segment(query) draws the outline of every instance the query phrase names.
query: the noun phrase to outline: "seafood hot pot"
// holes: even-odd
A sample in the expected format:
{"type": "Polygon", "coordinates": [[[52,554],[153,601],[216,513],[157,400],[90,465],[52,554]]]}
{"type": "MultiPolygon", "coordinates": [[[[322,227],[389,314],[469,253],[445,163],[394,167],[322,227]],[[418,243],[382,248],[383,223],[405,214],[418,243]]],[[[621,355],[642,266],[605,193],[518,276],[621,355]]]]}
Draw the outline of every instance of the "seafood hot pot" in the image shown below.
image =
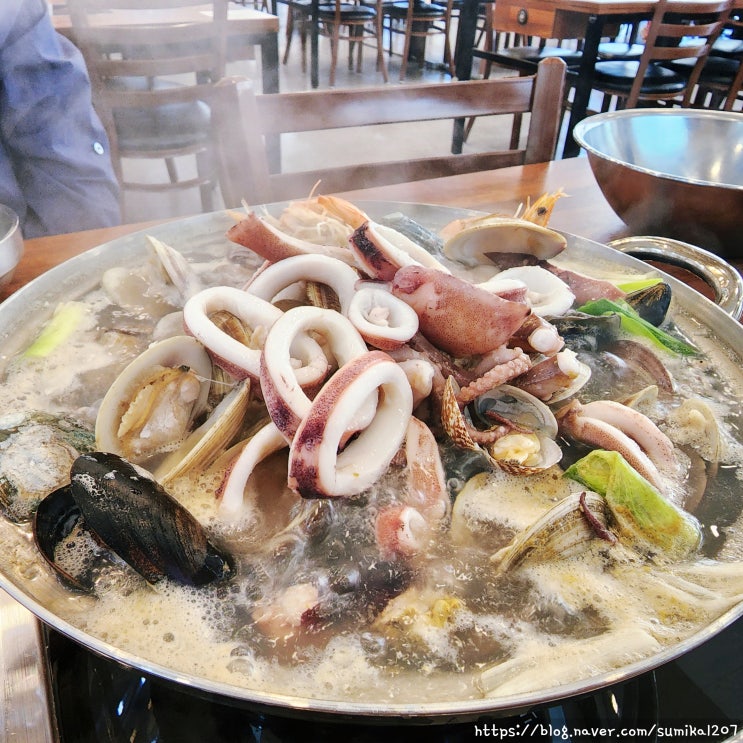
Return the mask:
{"type": "MultiPolygon", "coordinates": [[[[319,740],[375,740],[381,735],[408,740],[469,740],[478,736],[520,736],[535,740],[590,740],[579,732],[591,724],[638,729],[656,724],[648,739],[657,739],[657,725],[681,721],[705,726],[705,740],[734,740],[739,731],[741,687],[738,658],[743,647],[743,604],[737,603],[691,636],[641,660],[597,676],[584,676],[535,692],[471,701],[366,704],[262,693],[186,673],[117,646],[116,642],[94,636],[58,614],[54,607],[66,590],[39,565],[26,566],[20,574],[5,556],[0,581],[12,600],[2,615],[21,623],[28,618],[16,601],[41,621],[40,629],[31,622],[25,652],[12,659],[6,626],[2,636],[5,670],[15,663],[41,685],[31,693],[5,687],[6,726],[31,727],[16,701],[23,696],[29,710],[44,702],[57,713],[50,726],[64,740],[145,740],[240,740],[319,740]],[[398,728],[409,723],[436,724],[434,728],[398,728]],[[34,666],[34,651],[42,651],[34,666]],[[379,724],[396,727],[380,731],[379,724]]],[[[143,254],[143,234],[136,234],[88,252],[34,281],[0,308],[0,333],[10,339],[31,311],[41,310],[76,289],[81,275],[96,281],[106,268],[137,261],[143,254]]],[[[715,343],[731,361],[728,382],[737,391],[743,386],[743,365],[736,361],[743,330],[733,318],[673,278],[666,278],[673,290],[672,313],[688,314],[699,333],[713,327],[715,343]]],[[[177,244],[187,256],[222,241],[231,218],[215,213],[155,228],[155,235],[169,244],[177,244]]],[[[590,273],[598,265],[610,273],[648,274],[648,268],[630,255],[569,235],[566,264],[590,273]]],[[[373,216],[398,211],[435,230],[462,212],[434,207],[381,204],[362,205],[373,216]]],[[[0,527],[6,531],[16,528],[4,522],[0,527]]]]}

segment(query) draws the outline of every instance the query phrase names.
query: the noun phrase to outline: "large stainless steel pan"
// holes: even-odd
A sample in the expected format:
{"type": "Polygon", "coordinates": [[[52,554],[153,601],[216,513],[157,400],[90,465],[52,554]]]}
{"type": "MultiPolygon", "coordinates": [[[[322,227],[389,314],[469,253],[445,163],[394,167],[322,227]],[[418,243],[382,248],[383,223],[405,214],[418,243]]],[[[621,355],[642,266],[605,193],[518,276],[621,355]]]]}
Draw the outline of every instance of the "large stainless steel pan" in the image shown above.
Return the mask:
{"type": "MultiPolygon", "coordinates": [[[[139,657],[93,636],[57,615],[53,608],[57,601],[65,601],[66,591],[39,562],[20,569],[12,565],[7,554],[0,554],[0,586],[42,621],[99,654],[152,675],[184,686],[200,694],[215,695],[239,705],[253,705],[292,715],[328,715],[390,721],[440,722],[473,719],[483,714],[510,714],[550,701],[584,693],[638,675],[682,655],[715,635],[743,614],[743,603],[734,607],[683,642],[667,648],[652,657],[600,676],[576,679],[571,683],[533,693],[490,699],[445,703],[394,704],[386,701],[375,704],[358,704],[259,692],[246,686],[234,686],[179,672],[153,658],[139,657]]],[[[101,246],[64,263],[26,286],[0,306],[0,345],[8,355],[29,335],[29,323],[46,318],[57,301],[77,296],[96,283],[105,269],[142,260],[146,250],[143,233],[134,234],[101,246]]],[[[672,277],[665,278],[673,289],[673,317],[687,333],[704,332],[715,337],[729,385],[739,396],[743,388],[743,327],[725,311],[672,277]]],[[[159,226],[147,231],[190,256],[225,242],[224,233],[234,220],[227,214],[217,212],[159,226]]],[[[565,256],[569,265],[592,275],[605,269],[647,274],[647,266],[627,253],[574,236],[568,236],[569,246],[565,256]]],[[[690,255],[714,281],[729,310],[737,314],[741,307],[741,289],[738,275],[718,259],[706,256],[684,247],[685,263],[690,255]]],[[[429,206],[380,203],[361,204],[374,217],[398,210],[434,230],[456,217],[462,216],[462,211],[429,206]]],[[[8,522],[0,518],[0,535],[23,542],[29,538],[8,522]]],[[[623,245],[621,250],[650,249],[636,245],[623,245]]]]}

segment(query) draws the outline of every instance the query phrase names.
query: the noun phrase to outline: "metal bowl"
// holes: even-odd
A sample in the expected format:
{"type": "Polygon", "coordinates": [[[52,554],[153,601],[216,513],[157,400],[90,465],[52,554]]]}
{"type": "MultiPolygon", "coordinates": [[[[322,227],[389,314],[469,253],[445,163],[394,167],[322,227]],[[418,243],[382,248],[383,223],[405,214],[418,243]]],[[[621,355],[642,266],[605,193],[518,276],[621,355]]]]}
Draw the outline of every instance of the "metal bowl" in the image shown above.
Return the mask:
{"type": "Polygon", "coordinates": [[[23,253],[23,240],[18,217],[13,210],[6,206],[0,204],[0,290],[10,281],[23,253]]]}
{"type": "Polygon", "coordinates": [[[728,257],[740,257],[743,253],[740,236],[743,213],[743,114],[730,112],[683,109],[630,109],[600,114],[586,118],[575,127],[574,136],[578,144],[585,149],[597,181],[610,205],[635,234],[654,234],[681,239],[728,257]]]}

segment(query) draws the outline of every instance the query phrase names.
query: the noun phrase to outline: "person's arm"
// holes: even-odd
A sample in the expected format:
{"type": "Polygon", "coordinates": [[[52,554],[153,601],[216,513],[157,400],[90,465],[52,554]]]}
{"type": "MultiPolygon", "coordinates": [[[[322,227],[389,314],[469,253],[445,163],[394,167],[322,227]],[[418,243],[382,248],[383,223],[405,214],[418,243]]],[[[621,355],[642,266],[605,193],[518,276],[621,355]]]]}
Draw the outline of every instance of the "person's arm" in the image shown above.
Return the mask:
{"type": "MultiPolygon", "coordinates": [[[[92,106],[90,82],[80,51],[54,31],[45,0],[22,0],[18,3],[7,3],[0,13],[0,159],[6,155],[25,203],[22,219],[25,238],[118,224],[120,220],[117,183],[111,164],[106,134],[92,106]]],[[[0,162],[0,174],[4,175],[5,164],[0,162]]]]}

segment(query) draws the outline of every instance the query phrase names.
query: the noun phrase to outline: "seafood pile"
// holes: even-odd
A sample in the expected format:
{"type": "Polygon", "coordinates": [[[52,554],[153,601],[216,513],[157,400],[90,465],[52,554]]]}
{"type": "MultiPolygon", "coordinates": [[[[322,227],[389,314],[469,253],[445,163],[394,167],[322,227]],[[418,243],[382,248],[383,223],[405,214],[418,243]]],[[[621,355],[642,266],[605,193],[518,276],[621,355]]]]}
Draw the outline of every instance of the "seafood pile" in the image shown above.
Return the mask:
{"type": "Polygon", "coordinates": [[[6,364],[2,390],[50,375],[55,381],[43,395],[29,387],[13,412],[0,419],[0,506],[6,518],[32,535],[35,547],[73,600],[63,610],[89,633],[187,672],[262,692],[359,701],[409,702],[496,697],[522,693],[604,673],[657,653],[743,600],[743,536],[739,532],[740,498],[732,497],[726,523],[705,520],[705,495],[711,487],[738,493],[741,452],[725,386],[710,362],[667,317],[672,289],[655,275],[602,279],[575,272],[559,261],[568,241],[547,225],[559,194],[544,195],[517,215],[486,215],[453,220],[437,234],[397,213],[377,222],[346,200],[320,196],[291,204],[278,214],[249,209],[229,230],[227,255],[202,265],[152,237],[147,265],[107,270],[95,290],[62,305],[36,338],[6,364]],[[204,648],[193,658],[193,635],[204,648]],[[138,638],[125,624],[140,622],[138,638]],[[410,674],[425,682],[411,689],[410,674]]]}

